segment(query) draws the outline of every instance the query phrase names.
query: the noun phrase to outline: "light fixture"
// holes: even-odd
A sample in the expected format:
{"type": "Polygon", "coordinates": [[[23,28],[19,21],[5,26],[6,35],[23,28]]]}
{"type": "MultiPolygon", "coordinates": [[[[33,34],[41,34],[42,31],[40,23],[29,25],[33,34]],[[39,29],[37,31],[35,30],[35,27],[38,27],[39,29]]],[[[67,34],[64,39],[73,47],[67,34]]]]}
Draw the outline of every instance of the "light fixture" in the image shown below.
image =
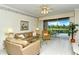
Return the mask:
{"type": "Polygon", "coordinates": [[[37,28],[36,27],[36,31],[39,31],[41,29],[37,28]]]}
{"type": "Polygon", "coordinates": [[[15,37],[14,36],[13,29],[12,28],[8,28],[6,34],[5,32],[6,38],[7,38],[11,39],[15,37]]]}
{"type": "Polygon", "coordinates": [[[41,8],[41,14],[48,14],[49,10],[48,6],[46,5],[42,5],[41,8]]]}
{"type": "Polygon", "coordinates": [[[12,28],[8,28],[7,31],[7,33],[13,33],[13,29],[12,28]]]}

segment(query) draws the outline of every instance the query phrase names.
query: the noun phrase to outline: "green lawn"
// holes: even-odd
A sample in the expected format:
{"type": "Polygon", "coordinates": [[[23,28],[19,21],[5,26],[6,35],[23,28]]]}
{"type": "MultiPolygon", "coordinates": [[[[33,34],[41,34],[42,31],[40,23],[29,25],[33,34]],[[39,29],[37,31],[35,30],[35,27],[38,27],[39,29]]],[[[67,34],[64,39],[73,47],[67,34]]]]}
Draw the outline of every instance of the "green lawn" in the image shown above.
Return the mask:
{"type": "Polygon", "coordinates": [[[69,29],[68,26],[60,26],[56,25],[58,26],[48,26],[48,30],[51,34],[58,33],[68,33],[69,29]]]}

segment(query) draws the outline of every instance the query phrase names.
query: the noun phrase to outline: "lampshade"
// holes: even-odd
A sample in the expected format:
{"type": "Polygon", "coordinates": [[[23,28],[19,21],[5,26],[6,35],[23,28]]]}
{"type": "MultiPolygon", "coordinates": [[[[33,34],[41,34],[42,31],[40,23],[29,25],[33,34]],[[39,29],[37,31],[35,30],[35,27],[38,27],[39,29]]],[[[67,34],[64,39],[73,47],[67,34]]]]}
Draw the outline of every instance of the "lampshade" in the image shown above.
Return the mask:
{"type": "Polygon", "coordinates": [[[48,34],[49,33],[44,33],[44,36],[47,36],[48,34]]]}
{"type": "Polygon", "coordinates": [[[39,28],[36,28],[36,30],[39,30],[39,28]]]}
{"type": "Polygon", "coordinates": [[[7,33],[13,33],[13,29],[12,28],[8,28],[7,31],[7,33]]]}
{"type": "Polygon", "coordinates": [[[13,29],[12,28],[8,28],[5,34],[6,36],[6,38],[11,39],[15,38],[14,37],[13,29]]]}

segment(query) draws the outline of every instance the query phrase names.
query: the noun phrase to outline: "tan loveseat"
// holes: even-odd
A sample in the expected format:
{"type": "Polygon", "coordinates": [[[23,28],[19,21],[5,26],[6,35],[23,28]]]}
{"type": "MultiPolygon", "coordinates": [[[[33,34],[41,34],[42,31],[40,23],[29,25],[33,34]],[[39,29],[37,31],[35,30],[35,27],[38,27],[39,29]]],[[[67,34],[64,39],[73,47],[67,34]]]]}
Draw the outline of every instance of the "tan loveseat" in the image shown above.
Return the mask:
{"type": "Polygon", "coordinates": [[[37,40],[29,44],[24,47],[22,46],[22,42],[21,40],[21,44],[19,44],[6,40],[4,42],[5,48],[8,54],[11,55],[36,55],[40,53],[40,40],[37,40]]]}

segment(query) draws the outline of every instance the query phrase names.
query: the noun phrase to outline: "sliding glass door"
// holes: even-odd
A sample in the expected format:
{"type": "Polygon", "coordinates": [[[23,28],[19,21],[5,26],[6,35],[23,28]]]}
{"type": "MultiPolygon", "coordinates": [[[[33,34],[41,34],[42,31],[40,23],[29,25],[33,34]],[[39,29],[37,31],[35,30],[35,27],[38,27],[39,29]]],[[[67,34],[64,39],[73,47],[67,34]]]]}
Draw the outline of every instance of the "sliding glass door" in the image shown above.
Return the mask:
{"type": "Polygon", "coordinates": [[[43,28],[48,30],[51,34],[60,33],[68,33],[68,27],[70,23],[70,21],[68,17],[66,18],[61,18],[57,19],[45,20],[44,23],[44,27],[43,28]]]}

